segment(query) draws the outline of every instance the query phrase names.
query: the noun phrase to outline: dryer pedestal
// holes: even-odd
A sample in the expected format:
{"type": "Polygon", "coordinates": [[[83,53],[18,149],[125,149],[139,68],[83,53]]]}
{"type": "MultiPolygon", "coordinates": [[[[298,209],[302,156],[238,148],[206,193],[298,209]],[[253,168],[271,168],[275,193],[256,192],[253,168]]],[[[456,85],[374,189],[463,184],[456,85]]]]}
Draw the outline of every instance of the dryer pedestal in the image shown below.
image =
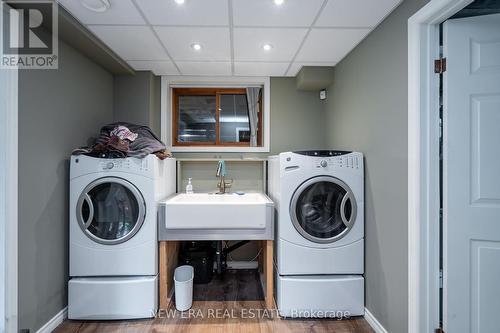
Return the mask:
{"type": "Polygon", "coordinates": [[[276,279],[277,283],[277,304],[280,316],[294,318],[323,318],[342,319],[354,316],[359,316],[364,315],[364,278],[360,275],[316,275],[294,276],[280,276],[278,275],[276,279]]]}
{"type": "Polygon", "coordinates": [[[309,248],[304,252],[304,248],[288,241],[280,239],[277,242],[277,258],[278,268],[281,275],[314,275],[318,274],[333,275],[360,275],[364,273],[364,239],[361,239],[348,245],[334,248],[309,248]]]}

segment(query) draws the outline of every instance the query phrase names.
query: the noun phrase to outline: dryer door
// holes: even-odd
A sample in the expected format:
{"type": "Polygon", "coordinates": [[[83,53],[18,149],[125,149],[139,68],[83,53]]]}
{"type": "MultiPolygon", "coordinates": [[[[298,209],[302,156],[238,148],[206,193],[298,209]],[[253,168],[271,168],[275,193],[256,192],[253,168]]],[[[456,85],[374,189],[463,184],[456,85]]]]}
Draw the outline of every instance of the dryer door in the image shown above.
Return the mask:
{"type": "Polygon", "coordinates": [[[145,219],[146,206],[143,197],[137,188],[132,184],[124,179],[116,177],[104,177],[96,180],[88,185],[81,194],[77,203],[77,219],[80,226],[83,231],[89,238],[98,243],[112,245],[125,242],[135,235],[140,229],[145,219]]]}
{"type": "Polygon", "coordinates": [[[309,240],[318,243],[331,243],[337,241],[346,235],[351,230],[356,218],[357,205],[353,194],[350,188],[342,181],[334,177],[326,176],[318,176],[310,179],[301,184],[292,196],[290,207],[290,214],[292,222],[297,231],[304,237],[309,240]]]}

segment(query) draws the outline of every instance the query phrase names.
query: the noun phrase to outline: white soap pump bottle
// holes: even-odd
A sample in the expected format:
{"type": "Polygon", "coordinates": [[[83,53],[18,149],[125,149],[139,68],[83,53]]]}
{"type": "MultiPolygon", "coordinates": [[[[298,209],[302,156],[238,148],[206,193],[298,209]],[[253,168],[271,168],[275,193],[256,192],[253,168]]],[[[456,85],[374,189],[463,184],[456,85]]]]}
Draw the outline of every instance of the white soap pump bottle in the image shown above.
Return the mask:
{"type": "Polygon", "coordinates": [[[192,178],[188,178],[188,183],[186,187],[186,194],[191,194],[195,193],[193,191],[192,178]]]}

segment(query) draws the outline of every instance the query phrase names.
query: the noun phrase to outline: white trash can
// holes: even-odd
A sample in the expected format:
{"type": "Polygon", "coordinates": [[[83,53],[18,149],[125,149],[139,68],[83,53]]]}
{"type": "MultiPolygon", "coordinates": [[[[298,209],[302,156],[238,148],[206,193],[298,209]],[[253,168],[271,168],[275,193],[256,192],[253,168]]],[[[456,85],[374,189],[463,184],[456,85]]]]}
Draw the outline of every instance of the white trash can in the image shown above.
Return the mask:
{"type": "Polygon", "coordinates": [[[184,265],[176,268],[174,273],[175,289],[175,301],[176,309],[180,311],[185,311],[191,308],[192,304],[193,292],[193,288],[194,270],[193,266],[188,265],[184,265]]]}

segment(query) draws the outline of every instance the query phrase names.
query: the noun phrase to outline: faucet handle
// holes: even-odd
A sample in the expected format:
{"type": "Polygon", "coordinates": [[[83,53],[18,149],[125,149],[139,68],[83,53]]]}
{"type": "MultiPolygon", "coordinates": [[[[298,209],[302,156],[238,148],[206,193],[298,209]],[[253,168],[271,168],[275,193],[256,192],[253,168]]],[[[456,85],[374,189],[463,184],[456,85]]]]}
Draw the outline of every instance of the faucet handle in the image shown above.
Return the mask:
{"type": "Polygon", "coordinates": [[[232,185],[234,181],[234,179],[231,179],[229,182],[225,181],[224,180],[225,187],[226,187],[230,188],[232,185]]]}
{"type": "Polygon", "coordinates": [[[216,177],[219,177],[221,173],[222,165],[220,160],[217,165],[216,172],[216,177]]]}

